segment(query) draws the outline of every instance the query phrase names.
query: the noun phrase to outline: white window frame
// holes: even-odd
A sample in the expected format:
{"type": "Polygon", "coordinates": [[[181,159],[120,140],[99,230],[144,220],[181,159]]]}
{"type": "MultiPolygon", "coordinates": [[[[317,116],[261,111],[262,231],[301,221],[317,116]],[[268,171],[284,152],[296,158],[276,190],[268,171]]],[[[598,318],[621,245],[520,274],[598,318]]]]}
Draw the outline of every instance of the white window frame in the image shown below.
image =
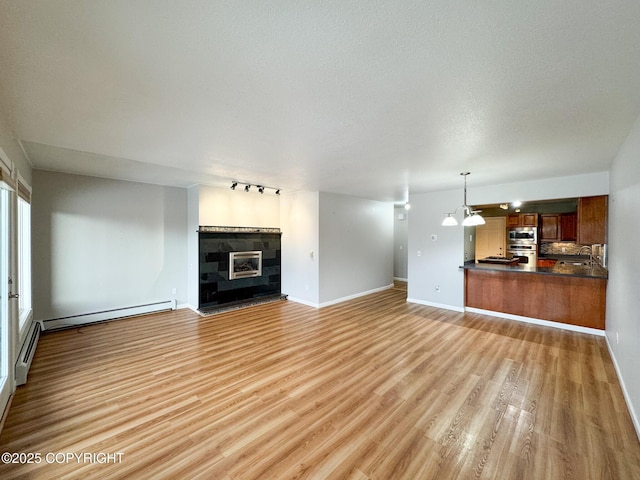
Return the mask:
{"type": "Polygon", "coordinates": [[[10,235],[12,218],[11,207],[15,182],[12,176],[13,166],[2,148],[0,149],[0,278],[0,353],[2,357],[0,363],[0,416],[3,413],[15,388],[15,379],[13,373],[15,343],[17,336],[16,325],[13,320],[9,303],[9,279],[12,271],[10,253],[11,236],[10,235]]]}
{"type": "Polygon", "coordinates": [[[19,343],[21,345],[32,323],[32,273],[31,262],[32,258],[31,251],[31,206],[30,202],[32,189],[26,182],[18,172],[17,184],[18,188],[17,203],[17,267],[16,280],[18,297],[19,313],[19,343]]]}

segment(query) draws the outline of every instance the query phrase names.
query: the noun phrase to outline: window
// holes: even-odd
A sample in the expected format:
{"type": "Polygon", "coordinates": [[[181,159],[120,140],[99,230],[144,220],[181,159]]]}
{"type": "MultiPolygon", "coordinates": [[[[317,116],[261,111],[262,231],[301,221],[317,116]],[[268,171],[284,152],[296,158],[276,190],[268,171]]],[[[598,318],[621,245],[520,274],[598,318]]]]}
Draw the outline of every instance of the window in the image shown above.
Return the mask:
{"type": "Polygon", "coordinates": [[[32,308],[31,289],[31,208],[29,203],[21,197],[18,200],[18,283],[20,330],[26,324],[30,317],[32,308]]]}

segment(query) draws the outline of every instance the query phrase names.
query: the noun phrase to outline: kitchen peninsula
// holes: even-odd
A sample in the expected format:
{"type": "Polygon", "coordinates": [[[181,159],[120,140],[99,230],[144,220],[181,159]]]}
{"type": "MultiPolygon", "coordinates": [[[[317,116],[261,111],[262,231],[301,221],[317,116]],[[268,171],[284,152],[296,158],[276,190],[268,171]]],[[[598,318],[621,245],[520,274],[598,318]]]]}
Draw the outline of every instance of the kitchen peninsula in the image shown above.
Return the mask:
{"type": "Polygon", "coordinates": [[[465,306],[486,311],[497,312],[601,330],[605,329],[605,317],[607,270],[596,264],[590,265],[557,264],[550,267],[539,267],[535,265],[504,265],[468,262],[463,267],[465,271],[465,306]]]}

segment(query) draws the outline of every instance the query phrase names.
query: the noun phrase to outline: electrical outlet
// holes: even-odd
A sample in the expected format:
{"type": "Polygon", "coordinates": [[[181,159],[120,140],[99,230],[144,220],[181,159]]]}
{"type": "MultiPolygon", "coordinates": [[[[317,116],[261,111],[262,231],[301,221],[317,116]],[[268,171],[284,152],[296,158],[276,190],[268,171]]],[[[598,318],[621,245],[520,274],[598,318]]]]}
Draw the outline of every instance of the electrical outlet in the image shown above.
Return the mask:
{"type": "Polygon", "coordinates": [[[435,287],[435,291],[438,293],[440,293],[440,287],[441,289],[440,285],[436,285],[435,287]]]}
{"type": "Polygon", "coordinates": [[[619,344],[619,334],[616,330],[616,344],[619,344]]]}
{"type": "Polygon", "coordinates": [[[173,288],[171,292],[174,296],[177,292],[177,289],[175,288],[173,288]]]}

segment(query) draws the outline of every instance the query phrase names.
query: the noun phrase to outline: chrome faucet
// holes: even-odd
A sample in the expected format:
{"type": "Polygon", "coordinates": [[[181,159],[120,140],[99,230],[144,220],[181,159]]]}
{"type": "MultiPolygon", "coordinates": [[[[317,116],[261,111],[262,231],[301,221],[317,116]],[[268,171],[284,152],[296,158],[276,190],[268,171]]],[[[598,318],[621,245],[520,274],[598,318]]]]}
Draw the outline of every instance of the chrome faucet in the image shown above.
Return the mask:
{"type": "Polygon", "coordinates": [[[593,265],[593,261],[592,250],[590,246],[588,246],[584,245],[586,246],[581,246],[576,255],[581,255],[583,249],[588,249],[589,257],[589,266],[591,266],[593,265]]]}

